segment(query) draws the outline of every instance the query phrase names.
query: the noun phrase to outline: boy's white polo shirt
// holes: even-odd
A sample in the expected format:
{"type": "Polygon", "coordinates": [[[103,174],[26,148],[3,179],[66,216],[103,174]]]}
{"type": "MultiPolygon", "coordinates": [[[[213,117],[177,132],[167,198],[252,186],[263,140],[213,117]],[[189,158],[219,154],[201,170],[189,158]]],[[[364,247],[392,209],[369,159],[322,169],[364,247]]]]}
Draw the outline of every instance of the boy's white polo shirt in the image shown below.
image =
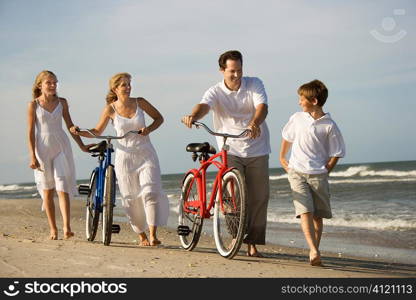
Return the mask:
{"type": "MultiPolygon", "coordinates": [[[[233,134],[239,134],[247,128],[255,112],[257,105],[262,104],[267,104],[267,96],[262,82],[259,78],[253,77],[243,77],[241,80],[241,85],[238,91],[232,91],[228,89],[223,81],[220,82],[208,89],[205,93],[200,103],[209,105],[213,112],[213,116],[214,130],[217,132],[233,134]]],[[[255,139],[251,139],[247,137],[236,139],[231,138],[227,139],[227,143],[230,147],[229,154],[241,157],[255,157],[265,155],[271,153],[270,148],[269,131],[265,121],[260,125],[261,135],[255,139]]],[[[223,137],[216,137],[219,149],[221,149],[223,144],[223,137]]]]}
{"type": "Polygon", "coordinates": [[[327,172],[326,165],[330,157],[344,157],[345,153],[345,144],[341,133],[337,125],[331,118],[328,112],[322,117],[316,120],[308,112],[297,112],[291,116],[288,122],[284,127],[282,133],[282,137],[287,141],[292,143],[292,147],[289,162],[289,168],[296,170],[296,171],[308,174],[318,174],[327,172]]]}

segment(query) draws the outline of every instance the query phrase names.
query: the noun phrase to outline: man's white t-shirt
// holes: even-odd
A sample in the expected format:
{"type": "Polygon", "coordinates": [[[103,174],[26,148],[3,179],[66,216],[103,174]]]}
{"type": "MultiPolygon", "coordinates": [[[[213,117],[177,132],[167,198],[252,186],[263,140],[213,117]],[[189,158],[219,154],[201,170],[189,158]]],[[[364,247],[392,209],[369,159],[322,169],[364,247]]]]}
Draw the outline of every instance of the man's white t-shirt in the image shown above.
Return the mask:
{"type": "MultiPolygon", "coordinates": [[[[267,104],[267,96],[262,82],[259,78],[253,77],[243,77],[241,80],[241,85],[238,91],[232,91],[228,89],[223,81],[220,82],[208,89],[205,93],[200,103],[209,105],[213,112],[213,117],[214,129],[216,132],[232,134],[239,134],[247,128],[254,115],[256,108],[259,104],[267,104]]],[[[230,147],[229,154],[241,157],[256,157],[265,155],[270,153],[270,144],[269,131],[265,120],[260,126],[261,132],[260,136],[254,139],[247,137],[237,139],[231,138],[227,139],[227,143],[230,147]]],[[[223,137],[216,137],[219,150],[223,145],[223,137]]]]}
{"type": "Polygon", "coordinates": [[[344,157],[345,153],[345,144],[341,133],[337,125],[331,118],[329,113],[316,120],[308,112],[297,112],[291,116],[288,122],[284,127],[282,133],[283,138],[292,144],[291,154],[288,167],[302,173],[311,174],[319,174],[327,172],[326,165],[330,157],[344,157]]]}

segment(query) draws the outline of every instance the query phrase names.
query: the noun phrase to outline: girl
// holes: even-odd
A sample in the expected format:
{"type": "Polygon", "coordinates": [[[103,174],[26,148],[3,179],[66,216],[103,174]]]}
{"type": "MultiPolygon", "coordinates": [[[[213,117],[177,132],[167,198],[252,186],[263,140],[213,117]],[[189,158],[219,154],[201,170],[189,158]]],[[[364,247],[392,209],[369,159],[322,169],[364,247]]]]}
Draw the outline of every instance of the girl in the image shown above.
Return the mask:
{"type": "MultiPolygon", "coordinates": [[[[143,98],[130,98],[131,86],[131,76],[127,73],[120,73],[113,76],[110,80],[110,88],[106,99],[107,103],[95,128],[90,130],[98,136],[104,131],[110,119],[111,119],[118,136],[122,135],[131,130],[141,130],[141,135],[131,134],[124,139],[118,141],[115,157],[115,169],[120,192],[122,197],[122,204],[133,230],[138,234],[141,246],[154,246],[161,243],[157,237],[157,226],[166,225],[169,211],[167,198],[162,191],[160,169],[157,155],[148,135],[162,124],[163,118],[159,111],[143,98]],[[145,112],[154,120],[149,126],[145,125],[145,112]],[[149,239],[144,231],[149,228],[149,239]]],[[[72,133],[88,137],[94,137],[86,132],[78,133],[76,125],[70,129],[72,133]]]]}
{"type": "MultiPolygon", "coordinates": [[[[76,183],[74,163],[70,142],[62,127],[62,117],[68,129],[73,125],[69,112],[67,100],[57,96],[57,77],[53,72],[45,70],[39,73],[35,80],[32,91],[33,99],[28,105],[28,127],[29,149],[31,159],[30,164],[30,168],[34,169],[35,180],[39,193],[43,199],[42,210],[46,210],[50,231],[49,239],[57,241],[58,235],[55,216],[54,191],[58,194],[60,208],[63,220],[63,235],[65,240],[71,237],[75,234],[71,231],[70,220],[70,200],[76,191],[76,183]]],[[[88,151],[88,146],[84,145],[79,136],[72,135],[74,139],[83,151],[88,151]]]]}

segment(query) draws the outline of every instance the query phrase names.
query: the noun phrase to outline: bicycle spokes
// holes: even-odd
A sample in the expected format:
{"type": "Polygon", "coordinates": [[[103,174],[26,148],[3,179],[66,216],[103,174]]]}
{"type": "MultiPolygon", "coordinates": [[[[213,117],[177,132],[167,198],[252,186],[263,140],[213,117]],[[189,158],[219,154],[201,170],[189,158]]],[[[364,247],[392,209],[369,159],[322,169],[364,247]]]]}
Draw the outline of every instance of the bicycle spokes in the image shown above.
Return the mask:
{"type": "Polygon", "coordinates": [[[194,178],[190,183],[189,183],[184,195],[183,199],[187,199],[185,201],[181,202],[182,208],[182,210],[187,213],[185,214],[188,218],[188,219],[192,221],[189,217],[198,214],[200,206],[198,196],[196,183],[194,178]]]}
{"type": "Polygon", "coordinates": [[[200,215],[200,205],[198,199],[197,183],[193,174],[188,174],[184,181],[182,188],[182,192],[179,209],[179,221],[178,232],[180,239],[183,248],[190,251],[195,247],[199,240],[203,224],[203,220],[200,215]]]}
{"type": "Polygon", "coordinates": [[[228,181],[223,192],[223,207],[222,214],[223,214],[227,230],[230,235],[233,239],[236,237],[239,225],[240,217],[240,208],[241,202],[239,192],[240,191],[235,189],[235,180],[233,179],[228,181]]]}
{"type": "Polygon", "coordinates": [[[236,170],[232,170],[223,176],[222,183],[222,188],[221,192],[218,196],[214,211],[214,235],[218,251],[223,257],[230,258],[236,255],[241,245],[246,226],[246,219],[245,210],[246,204],[244,183],[241,174],[236,170]]]}

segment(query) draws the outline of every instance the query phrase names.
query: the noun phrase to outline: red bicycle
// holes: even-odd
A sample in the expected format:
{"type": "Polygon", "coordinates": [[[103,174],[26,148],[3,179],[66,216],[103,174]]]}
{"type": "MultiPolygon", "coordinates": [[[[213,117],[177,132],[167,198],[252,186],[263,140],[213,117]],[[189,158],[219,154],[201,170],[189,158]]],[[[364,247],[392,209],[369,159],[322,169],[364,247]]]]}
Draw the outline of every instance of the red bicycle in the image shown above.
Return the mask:
{"type": "Polygon", "coordinates": [[[246,135],[250,130],[246,129],[240,135],[234,135],[214,132],[201,122],[192,122],[198,129],[200,125],[212,135],[223,137],[223,144],[222,151],[217,154],[214,147],[207,143],[192,143],[186,146],[186,152],[192,152],[192,158],[195,162],[199,157],[200,166],[199,169],[192,169],[187,172],[182,183],[181,196],[179,208],[179,220],[178,233],[182,247],[186,250],[191,251],[196,247],[200,237],[203,225],[203,220],[213,217],[213,231],[216,247],[220,255],[229,259],[233,258],[239,250],[243,241],[246,231],[246,210],[247,204],[246,195],[247,195],[244,177],[237,168],[228,167],[227,160],[227,152],[230,147],[226,144],[227,138],[240,138],[246,135]],[[207,168],[213,164],[218,170],[212,186],[210,199],[207,203],[207,168]],[[213,215],[210,211],[214,208],[213,215]]]}

